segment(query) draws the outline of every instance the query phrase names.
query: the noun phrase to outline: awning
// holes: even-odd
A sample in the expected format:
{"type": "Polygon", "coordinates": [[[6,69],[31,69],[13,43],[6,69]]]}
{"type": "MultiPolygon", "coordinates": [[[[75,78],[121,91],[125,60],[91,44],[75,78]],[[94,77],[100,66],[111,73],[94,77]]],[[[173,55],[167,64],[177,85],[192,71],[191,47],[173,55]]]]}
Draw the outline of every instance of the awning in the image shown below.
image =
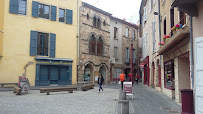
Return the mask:
{"type": "Polygon", "coordinates": [[[161,55],[165,52],[169,50],[171,48],[177,44],[183,39],[188,37],[189,35],[189,31],[186,27],[185,29],[181,29],[177,30],[175,34],[170,38],[168,38],[164,45],[160,46],[159,50],[158,51],[159,55],[161,55]]]}

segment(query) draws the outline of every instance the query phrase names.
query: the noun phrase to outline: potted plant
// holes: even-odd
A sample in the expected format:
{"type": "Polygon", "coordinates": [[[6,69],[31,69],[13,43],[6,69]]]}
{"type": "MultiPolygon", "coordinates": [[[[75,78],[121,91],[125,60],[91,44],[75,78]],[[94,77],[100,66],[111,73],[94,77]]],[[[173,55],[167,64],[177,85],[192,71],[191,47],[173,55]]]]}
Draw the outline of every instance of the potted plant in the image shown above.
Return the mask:
{"type": "Polygon", "coordinates": [[[164,45],[165,44],[162,40],[161,43],[159,41],[158,45],[164,45]]]}

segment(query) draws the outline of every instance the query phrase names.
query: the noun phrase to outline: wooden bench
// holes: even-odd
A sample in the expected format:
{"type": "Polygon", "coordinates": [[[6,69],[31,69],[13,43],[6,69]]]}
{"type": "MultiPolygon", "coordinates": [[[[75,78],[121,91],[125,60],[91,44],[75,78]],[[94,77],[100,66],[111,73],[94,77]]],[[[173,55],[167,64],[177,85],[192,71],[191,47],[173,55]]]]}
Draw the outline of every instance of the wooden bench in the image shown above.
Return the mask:
{"type": "Polygon", "coordinates": [[[58,92],[65,91],[69,91],[69,93],[73,93],[72,92],[77,90],[77,87],[57,87],[53,88],[42,88],[40,89],[40,93],[47,93],[48,96],[50,92],[58,92]]]}
{"type": "Polygon", "coordinates": [[[14,91],[12,92],[17,94],[15,95],[21,95],[21,88],[17,87],[19,86],[14,86],[14,91]]]}
{"type": "Polygon", "coordinates": [[[86,91],[90,89],[94,89],[94,84],[85,84],[87,85],[83,85],[81,89],[83,90],[81,91],[86,91]]]}
{"type": "Polygon", "coordinates": [[[19,84],[17,83],[0,83],[1,87],[4,88],[4,85],[12,85],[17,86],[19,84]]]}
{"type": "Polygon", "coordinates": [[[87,83],[89,82],[82,81],[80,82],[76,82],[76,84],[78,87],[78,89],[81,89],[83,85],[89,84],[87,83]]]}

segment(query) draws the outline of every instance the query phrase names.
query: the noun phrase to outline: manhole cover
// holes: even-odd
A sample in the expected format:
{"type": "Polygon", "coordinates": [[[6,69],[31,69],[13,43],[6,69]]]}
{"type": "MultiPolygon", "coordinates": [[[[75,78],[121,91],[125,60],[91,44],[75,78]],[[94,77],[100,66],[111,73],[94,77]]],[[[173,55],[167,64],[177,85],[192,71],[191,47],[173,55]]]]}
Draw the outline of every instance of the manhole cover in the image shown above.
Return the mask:
{"type": "Polygon", "coordinates": [[[170,113],[179,113],[179,111],[167,111],[170,113]]]}
{"type": "Polygon", "coordinates": [[[164,107],[166,108],[160,108],[163,110],[173,110],[170,108],[164,107]]]}

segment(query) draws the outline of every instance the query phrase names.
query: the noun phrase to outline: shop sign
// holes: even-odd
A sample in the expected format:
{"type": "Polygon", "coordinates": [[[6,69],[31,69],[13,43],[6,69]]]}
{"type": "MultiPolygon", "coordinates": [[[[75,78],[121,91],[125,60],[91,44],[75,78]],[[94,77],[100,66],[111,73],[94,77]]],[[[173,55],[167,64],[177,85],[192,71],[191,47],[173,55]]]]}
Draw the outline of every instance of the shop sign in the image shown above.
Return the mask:
{"type": "Polygon", "coordinates": [[[140,67],[144,67],[144,63],[140,63],[140,67]]]}
{"type": "Polygon", "coordinates": [[[126,93],[126,95],[132,95],[132,100],[133,98],[133,93],[132,82],[123,82],[123,88],[126,93]]]}

